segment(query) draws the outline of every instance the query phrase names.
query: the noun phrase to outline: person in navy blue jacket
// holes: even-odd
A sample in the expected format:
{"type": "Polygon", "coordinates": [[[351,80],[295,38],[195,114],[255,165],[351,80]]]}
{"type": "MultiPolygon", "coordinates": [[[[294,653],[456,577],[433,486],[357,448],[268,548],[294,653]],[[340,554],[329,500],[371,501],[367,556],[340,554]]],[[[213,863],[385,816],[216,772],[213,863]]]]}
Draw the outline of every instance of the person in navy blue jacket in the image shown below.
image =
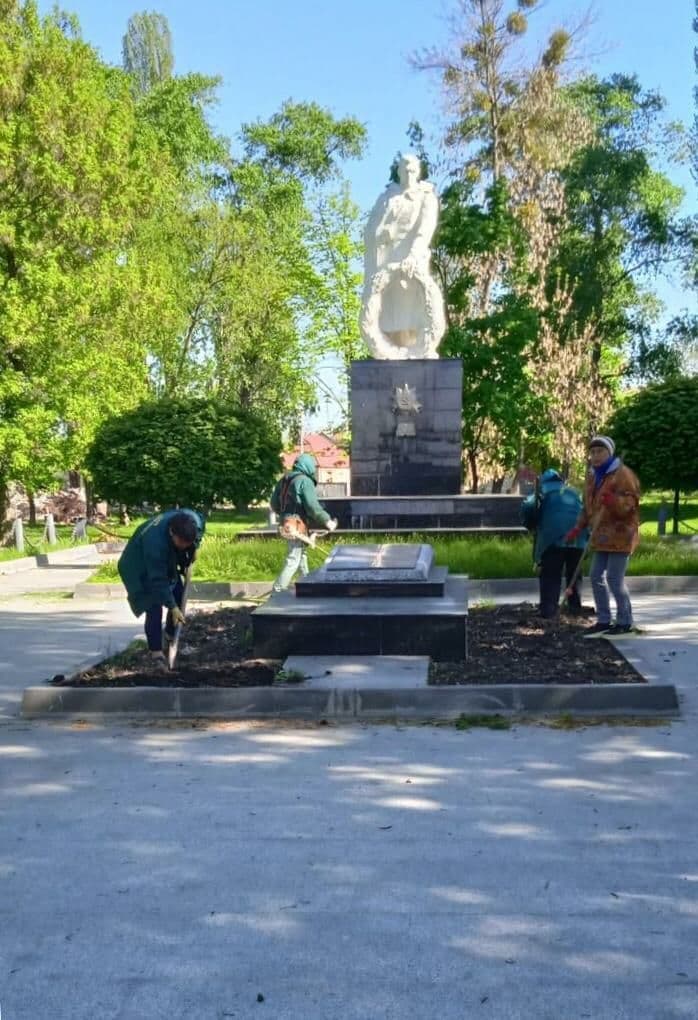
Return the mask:
{"type": "Polygon", "coordinates": [[[165,640],[174,636],[176,626],[186,621],[180,607],[184,588],[183,578],[189,565],[193,562],[205,530],[205,522],[202,515],[191,509],[174,509],[157,514],[139,526],[129,540],[118,562],[118,570],[127,591],[128,601],[135,616],[145,615],[145,632],[147,643],[156,667],[166,669],[167,663],[163,650],[162,611],[166,607],[165,640]]]}

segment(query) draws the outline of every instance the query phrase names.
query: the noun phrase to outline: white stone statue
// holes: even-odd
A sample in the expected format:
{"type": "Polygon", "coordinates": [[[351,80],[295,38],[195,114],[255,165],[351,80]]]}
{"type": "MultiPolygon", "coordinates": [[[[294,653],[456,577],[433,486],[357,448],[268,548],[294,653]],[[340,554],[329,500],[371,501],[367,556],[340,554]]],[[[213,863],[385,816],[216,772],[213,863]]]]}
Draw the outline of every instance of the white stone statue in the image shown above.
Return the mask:
{"type": "Polygon", "coordinates": [[[365,230],[365,272],[360,325],[362,336],[376,359],[417,359],[438,357],[438,347],[445,329],[444,303],[440,288],[430,272],[430,245],[438,220],[438,198],[432,183],[419,180],[421,168],[418,156],[407,154],[401,157],[398,171],[400,183],[391,185],[381,194],[370,215],[365,230]]]}

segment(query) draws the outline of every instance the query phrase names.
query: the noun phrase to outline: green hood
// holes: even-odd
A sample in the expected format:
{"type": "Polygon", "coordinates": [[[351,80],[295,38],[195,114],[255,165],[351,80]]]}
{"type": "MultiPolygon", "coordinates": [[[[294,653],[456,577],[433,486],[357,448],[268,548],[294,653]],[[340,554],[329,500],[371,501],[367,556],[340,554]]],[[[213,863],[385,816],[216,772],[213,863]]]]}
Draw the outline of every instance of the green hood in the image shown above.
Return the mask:
{"type": "Polygon", "coordinates": [[[317,468],[315,459],[312,455],[305,453],[299,456],[295,461],[293,465],[293,470],[307,475],[316,485],[317,481],[317,468]]]}

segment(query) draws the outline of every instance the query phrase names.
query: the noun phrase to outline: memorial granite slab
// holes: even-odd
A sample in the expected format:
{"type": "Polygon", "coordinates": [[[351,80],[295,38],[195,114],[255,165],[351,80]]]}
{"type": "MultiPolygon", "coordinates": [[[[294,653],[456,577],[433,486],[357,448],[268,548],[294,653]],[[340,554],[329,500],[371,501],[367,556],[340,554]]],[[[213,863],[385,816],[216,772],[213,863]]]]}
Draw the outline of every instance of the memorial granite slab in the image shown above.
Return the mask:
{"type": "Polygon", "coordinates": [[[338,545],[334,547],[322,567],[299,579],[296,584],[296,593],[299,597],[324,594],[331,597],[373,595],[442,595],[448,568],[434,567],[434,551],[428,544],[386,544],[338,545]]]}

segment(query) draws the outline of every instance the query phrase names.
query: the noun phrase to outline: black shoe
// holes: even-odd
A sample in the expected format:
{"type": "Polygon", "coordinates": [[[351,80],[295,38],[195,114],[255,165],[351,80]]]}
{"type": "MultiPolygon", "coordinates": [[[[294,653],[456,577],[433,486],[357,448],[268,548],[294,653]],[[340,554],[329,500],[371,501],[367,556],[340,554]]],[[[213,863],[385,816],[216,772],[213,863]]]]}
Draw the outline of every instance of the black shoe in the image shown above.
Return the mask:
{"type": "Polygon", "coordinates": [[[618,638],[630,636],[633,636],[639,633],[638,629],[632,625],[620,625],[616,624],[608,629],[606,635],[607,637],[618,638]]]}
{"type": "Polygon", "coordinates": [[[582,636],[586,639],[599,638],[607,636],[609,631],[611,630],[611,624],[596,623],[585,631],[582,636]]]}

